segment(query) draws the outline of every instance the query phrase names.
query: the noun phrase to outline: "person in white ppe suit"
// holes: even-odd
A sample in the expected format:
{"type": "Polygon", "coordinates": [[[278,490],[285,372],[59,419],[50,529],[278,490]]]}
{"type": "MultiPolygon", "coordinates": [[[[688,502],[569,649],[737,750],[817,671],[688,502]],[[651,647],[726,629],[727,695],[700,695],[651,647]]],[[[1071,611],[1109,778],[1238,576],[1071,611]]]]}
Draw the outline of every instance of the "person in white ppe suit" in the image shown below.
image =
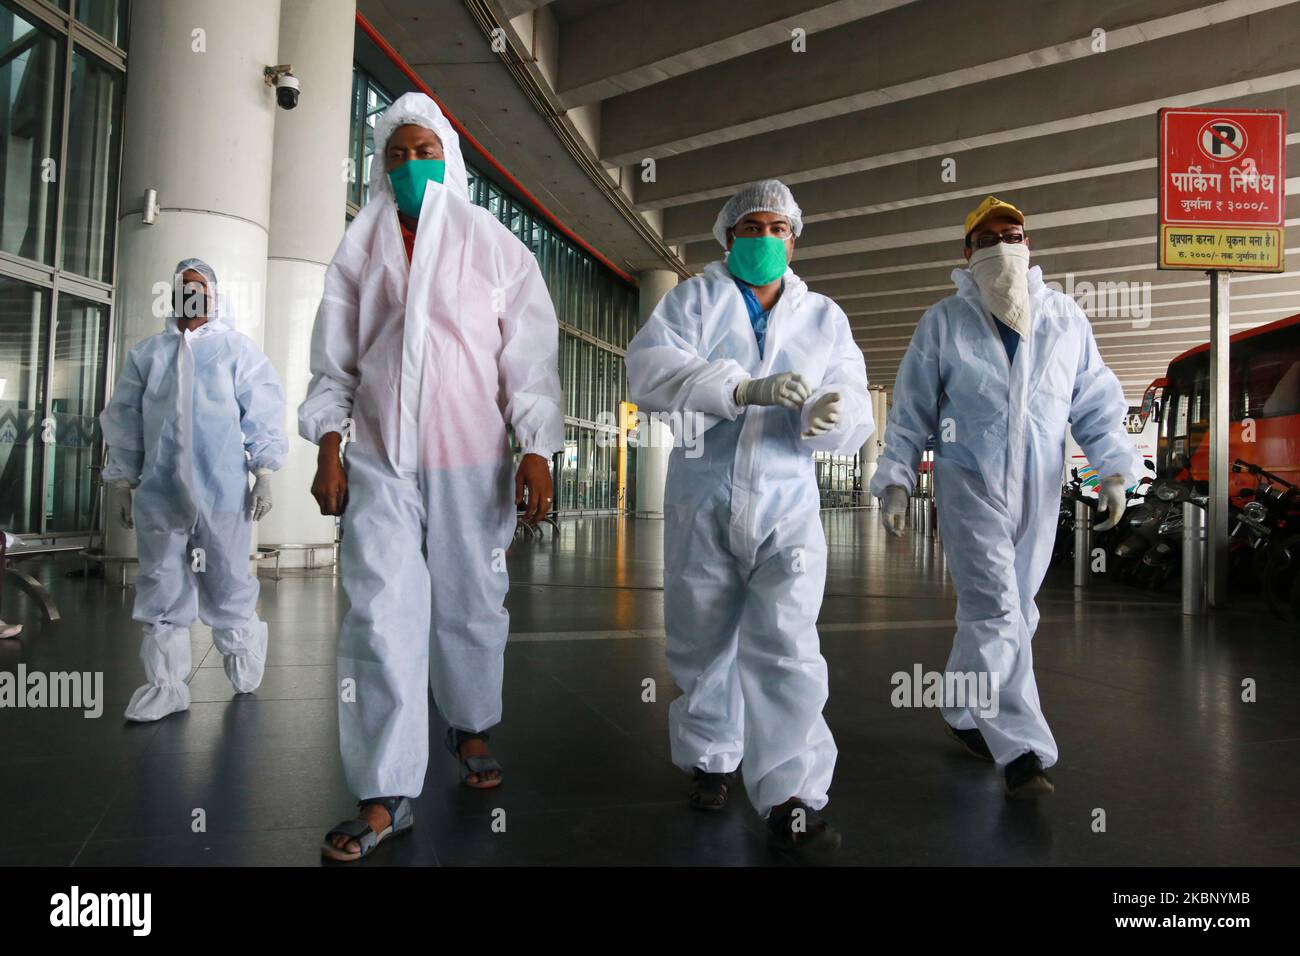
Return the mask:
{"type": "Polygon", "coordinates": [[[249,570],[253,523],[271,509],[270,475],[281,467],[289,448],[284,430],[285,397],[273,366],[252,339],[233,328],[213,269],[200,259],[187,259],[176,265],[173,304],[162,331],[136,344],[126,357],[111,399],[99,418],[109,457],[101,478],[130,496],[118,515],[123,525],[135,529],[139,562],[133,618],[145,625],[141,656],[148,682],[134,692],[124,714],[131,721],[153,721],[189,707],[188,677],[192,665],[189,626],[198,618],[209,624],[226,672],[237,693],[252,693],[262,682],[268,638],[267,625],[255,613],[260,586],[249,570]]]}
{"type": "Polygon", "coordinates": [[[502,782],[501,767],[487,749],[487,731],[501,720],[503,662],[509,622],[503,603],[509,584],[502,559],[516,527],[516,505],[528,500],[524,520],[534,522],[548,513],[551,499],[550,457],[564,448],[558,372],[558,322],[534,254],[489,212],[469,201],[465,168],[455,131],[431,98],[414,92],[397,99],[375,125],[376,156],[368,201],[348,228],[328,269],[311,345],[312,380],[299,412],[300,434],[321,446],[313,494],[325,514],[342,514],[342,578],[351,606],[341,624],[338,647],[339,733],[346,780],[360,800],[360,815],[328,831],[321,848],[325,858],[354,861],[412,825],[411,800],[422,791],[428,758],[429,689],[448,728],[447,746],[460,762],[462,783],[481,790],[502,782]],[[507,425],[524,453],[516,474],[507,425]],[[339,443],[346,433],[349,442],[341,464],[339,443]]]}
{"type": "Polygon", "coordinates": [[[629,346],[626,359],[631,397],[641,409],[695,416],[703,435],[698,458],[678,447],[671,453],[665,496],[665,617],[668,663],[682,694],[670,707],[670,738],[673,763],[695,776],[690,803],[700,809],[722,809],[729,777],[742,762],[746,791],[779,848],[796,851],[834,849],[841,838],[821,817],[838,752],[821,712],[828,695],[827,671],[815,626],[823,596],[827,557],[812,453],[855,453],[873,431],[864,359],[842,310],[830,299],[810,291],[788,265],[802,227],[801,211],[783,183],[771,179],[744,188],[722,207],[713,233],[729,255],[667,293],[629,346]]]}
{"type": "Polygon", "coordinates": [[[884,449],[869,490],[881,499],[882,519],[890,534],[900,534],[927,437],[936,436],[933,469],[940,531],[957,598],[957,631],[946,669],[951,674],[984,676],[997,690],[997,708],[963,707],[949,699],[942,710],[948,733],[975,755],[994,761],[1002,771],[1008,796],[1026,799],[1053,792],[1045,769],[1054,765],[1059,752],[1042,710],[1034,676],[1031,644],[1040,616],[1034,601],[1049,564],[1055,531],[1067,425],[1103,479],[1099,508],[1110,513],[1103,529],[1118,523],[1125,507],[1125,488],[1140,479],[1142,458],[1123,426],[1128,407],[1119,381],[1101,359],[1088,318],[1072,298],[1044,286],[1038,266],[1031,267],[1023,214],[1010,204],[989,196],[966,218],[964,251],[970,267],[951,273],[958,291],[923,314],[899,368],[884,449]]]}

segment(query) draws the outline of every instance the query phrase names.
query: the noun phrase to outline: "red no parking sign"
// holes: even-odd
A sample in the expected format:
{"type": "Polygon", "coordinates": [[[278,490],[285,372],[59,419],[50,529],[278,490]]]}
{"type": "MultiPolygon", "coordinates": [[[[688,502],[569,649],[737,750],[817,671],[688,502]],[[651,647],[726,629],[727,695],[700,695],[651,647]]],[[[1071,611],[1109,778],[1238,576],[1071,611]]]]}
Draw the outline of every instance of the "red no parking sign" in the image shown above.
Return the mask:
{"type": "Polygon", "coordinates": [[[1159,267],[1274,272],[1284,271],[1285,163],[1286,111],[1244,110],[1162,109],[1159,113],[1159,267]]]}

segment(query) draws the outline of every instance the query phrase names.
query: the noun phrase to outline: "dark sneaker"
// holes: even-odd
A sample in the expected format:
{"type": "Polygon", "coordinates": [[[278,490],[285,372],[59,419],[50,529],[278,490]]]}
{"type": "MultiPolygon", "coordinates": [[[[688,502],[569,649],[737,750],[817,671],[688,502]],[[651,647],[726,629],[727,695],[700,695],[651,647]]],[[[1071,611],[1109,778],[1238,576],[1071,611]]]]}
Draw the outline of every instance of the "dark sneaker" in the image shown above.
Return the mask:
{"type": "Polygon", "coordinates": [[[993,757],[982,735],[978,729],[961,730],[954,728],[945,721],[944,724],[946,732],[949,737],[963,746],[965,750],[973,756],[986,761],[992,761],[993,757]]]}
{"type": "Polygon", "coordinates": [[[1054,786],[1044,770],[1038,756],[1032,752],[1028,752],[1013,760],[1005,769],[1005,784],[1007,796],[1012,799],[1030,799],[1048,795],[1054,792],[1054,786]]]}
{"type": "Polygon", "coordinates": [[[693,784],[689,796],[689,802],[693,808],[705,811],[716,811],[724,809],[728,800],[728,784],[732,775],[728,773],[710,773],[695,767],[693,784]]]}
{"type": "Polygon", "coordinates": [[[768,818],[769,844],[775,849],[788,853],[816,855],[832,852],[841,848],[842,836],[824,820],[819,813],[799,801],[780,809],[774,809],[768,818]]]}

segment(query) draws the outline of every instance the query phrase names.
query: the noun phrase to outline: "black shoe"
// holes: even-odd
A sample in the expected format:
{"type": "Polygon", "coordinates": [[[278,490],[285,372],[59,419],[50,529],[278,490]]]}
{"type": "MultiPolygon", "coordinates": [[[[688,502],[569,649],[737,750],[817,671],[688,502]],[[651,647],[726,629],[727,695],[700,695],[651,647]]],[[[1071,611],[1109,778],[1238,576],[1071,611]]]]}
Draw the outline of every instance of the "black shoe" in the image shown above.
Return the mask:
{"type": "Polygon", "coordinates": [[[728,800],[728,784],[732,775],[728,773],[710,773],[695,767],[694,780],[689,796],[689,802],[693,808],[704,811],[718,811],[724,809],[728,800]]]}
{"type": "Polygon", "coordinates": [[[842,836],[822,818],[819,812],[809,808],[801,802],[795,802],[779,810],[774,809],[768,819],[769,843],[773,848],[786,853],[817,855],[828,853],[840,849],[842,836]]]}
{"type": "Polygon", "coordinates": [[[993,757],[982,735],[978,729],[961,730],[952,727],[944,720],[944,726],[948,736],[963,746],[968,753],[975,757],[988,761],[992,761],[993,757]]]}
{"type": "Polygon", "coordinates": [[[1048,795],[1054,792],[1054,786],[1044,770],[1040,759],[1034,752],[1026,752],[1005,767],[1005,784],[1007,796],[1012,799],[1030,799],[1048,795]]]}

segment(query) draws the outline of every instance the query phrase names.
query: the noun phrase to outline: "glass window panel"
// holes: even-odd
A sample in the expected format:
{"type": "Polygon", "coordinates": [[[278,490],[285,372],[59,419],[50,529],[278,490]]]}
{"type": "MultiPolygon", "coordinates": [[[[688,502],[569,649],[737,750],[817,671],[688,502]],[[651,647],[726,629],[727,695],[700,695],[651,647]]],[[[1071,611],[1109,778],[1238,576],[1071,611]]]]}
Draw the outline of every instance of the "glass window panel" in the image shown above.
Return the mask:
{"type": "Polygon", "coordinates": [[[368,198],[369,178],[374,159],[374,127],[379,117],[392,101],[392,97],[380,87],[362,70],[354,69],[353,99],[349,154],[353,164],[353,180],[349,185],[349,197],[356,205],[364,205],[368,198]]]}
{"type": "Polygon", "coordinates": [[[60,147],[63,64],[63,47],[52,35],[8,8],[0,5],[0,93],[0,250],[46,263],[52,263],[58,177],[56,168],[60,147]]]}
{"type": "Polygon", "coordinates": [[[594,484],[593,507],[603,509],[610,507],[609,502],[610,495],[609,480],[609,465],[611,449],[606,441],[602,441],[603,447],[596,447],[594,484]]]}
{"type": "Polygon", "coordinates": [[[560,492],[560,510],[574,510],[577,506],[577,468],[578,452],[577,429],[571,425],[565,427],[565,443],[561,461],[560,492]]]}
{"type": "Polygon", "coordinates": [[[612,355],[603,349],[597,349],[598,357],[598,368],[597,413],[603,412],[607,413],[612,410],[611,394],[610,371],[612,355]]]}
{"type": "Polygon", "coordinates": [[[44,413],[49,301],[47,291],[0,275],[0,528],[15,533],[28,533],[41,531],[37,504],[40,500],[40,474],[43,462],[39,423],[44,413]]]}
{"type": "Polygon", "coordinates": [[[564,251],[564,258],[568,260],[567,278],[568,284],[568,294],[564,297],[567,301],[567,310],[564,314],[569,316],[569,320],[584,332],[590,332],[591,326],[582,320],[581,300],[582,296],[580,275],[577,270],[581,265],[577,255],[577,250],[565,242],[564,251]]]}
{"type": "Polygon", "coordinates": [[[76,7],[76,19],[87,27],[120,47],[125,47],[126,0],[78,0],[76,7]]]}
{"type": "Polygon", "coordinates": [[[565,333],[562,337],[564,344],[563,367],[563,385],[566,414],[572,417],[577,417],[577,398],[579,386],[578,375],[578,360],[579,352],[577,339],[565,333]]]}
{"type": "Polygon", "coordinates": [[[60,295],[54,345],[50,409],[54,425],[54,444],[46,446],[52,451],[52,467],[48,468],[45,492],[46,531],[84,531],[90,529],[92,502],[90,465],[99,461],[100,435],[97,417],[101,409],[107,351],[108,308],[106,304],[92,303],[64,293],[60,295]]]}
{"type": "MultiPolygon", "coordinates": [[[[367,77],[366,98],[366,108],[363,131],[364,135],[363,156],[361,171],[362,201],[367,201],[369,196],[369,183],[375,158],[376,146],[374,139],[374,128],[379,118],[392,102],[394,98],[367,77]]],[[[384,144],[380,144],[380,150],[384,144]]]]}
{"type": "Polygon", "coordinates": [[[600,375],[598,364],[599,360],[598,351],[590,341],[584,341],[584,348],[586,356],[588,380],[588,386],[585,398],[585,418],[589,421],[594,421],[596,414],[601,408],[598,397],[600,375]]]}
{"type": "Polygon", "coordinates": [[[364,127],[365,79],[363,72],[354,68],[353,76],[351,112],[349,128],[349,140],[350,180],[348,184],[348,200],[355,205],[362,205],[362,171],[364,163],[364,135],[362,131],[364,127]]]}
{"type": "Polygon", "coordinates": [[[595,448],[593,432],[588,428],[580,428],[578,432],[577,491],[577,508],[587,510],[592,509],[593,453],[595,448]]]}
{"type": "Polygon", "coordinates": [[[581,307],[588,323],[596,336],[604,341],[605,337],[600,330],[598,302],[595,292],[595,284],[593,280],[593,268],[594,262],[584,254],[578,252],[581,272],[581,307]]]}
{"type": "Polygon", "coordinates": [[[78,50],[73,55],[67,157],[65,170],[62,268],[105,282],[112,280],[112,245],[115,229],[121,106],[122,74],[78,50]]]}

